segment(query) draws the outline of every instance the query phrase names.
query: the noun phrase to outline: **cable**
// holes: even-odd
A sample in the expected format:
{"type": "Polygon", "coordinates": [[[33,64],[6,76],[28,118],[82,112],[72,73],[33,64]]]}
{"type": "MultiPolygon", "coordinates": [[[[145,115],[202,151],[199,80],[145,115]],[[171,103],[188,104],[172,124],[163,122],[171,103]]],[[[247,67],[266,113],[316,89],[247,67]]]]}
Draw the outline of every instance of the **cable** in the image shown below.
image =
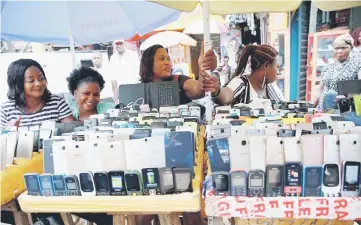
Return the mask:
{"type": "Polygon", "coordinates": [[[139,98],[134,102],[127,103],[129,104],[125,107],[128,108],[130,108],[132,110],[136,107],[134,106],[139,106],[139,107],[143,106],[144,102],[144,98],[139,98]],[[141,99],[142,101],[142,103],[141,104],[137,104],[141,99]]]}

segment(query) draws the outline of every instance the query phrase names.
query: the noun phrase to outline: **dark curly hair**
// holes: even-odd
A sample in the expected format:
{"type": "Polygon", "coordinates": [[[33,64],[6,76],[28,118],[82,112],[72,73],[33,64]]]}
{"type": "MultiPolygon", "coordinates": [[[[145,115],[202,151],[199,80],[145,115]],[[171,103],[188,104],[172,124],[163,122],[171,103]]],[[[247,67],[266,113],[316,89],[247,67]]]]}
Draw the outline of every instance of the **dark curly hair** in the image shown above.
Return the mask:
{"type": "Polygon", "coordinates": [[[140,81],[143,83],[147,83],[152,82],[153,78],[153,73],[154,57],[158,49],[162,48],[166,49],[161,45],[153,45],[145,50],[142,55],[140,65],[140,69],[139,73],[140,77],[140,81]]]}
{"type": "MultiPolygon", "coordinates": [[[[15,107],[20,109],[26,107],[25,101],[24,86],[24,78],[26,70],[30,67],[33,66],[39,69],[43,75],[45,81],[47,81],[44,70],[38,62],[34,60],[30,59],[20,59],[11,63],[8,68],[7,75],[7,81],[9,89],[7,95],[9,100],[15,101],[15,107]]],[[[51,97],[51,92],[46,88],[42,97],[42,100],[46,103],[50,101],[51,97]]]]}
{"type": "Polygon", "coordinates": [[[99,86],[101,90],[103,90],[105,82],[101,74],[95,70],[91,68],[87,67],[81,67],[77,69],[75,69],[71,72],[70,76],[65,79],[68,81],[68,88],[72,95],[74,95],[74,91],[83,83],[89,83],[87,82],[97,83],[99,86]]]}

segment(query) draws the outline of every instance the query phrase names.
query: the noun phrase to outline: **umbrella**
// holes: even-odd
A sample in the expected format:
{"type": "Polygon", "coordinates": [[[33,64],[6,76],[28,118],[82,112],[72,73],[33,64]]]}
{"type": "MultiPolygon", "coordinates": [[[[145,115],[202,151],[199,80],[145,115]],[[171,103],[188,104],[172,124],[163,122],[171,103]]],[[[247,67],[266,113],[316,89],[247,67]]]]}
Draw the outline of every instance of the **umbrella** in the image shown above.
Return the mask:
{"type": "Polygon", "coordinates": [[[164,31],[166,32],[162,32],[155,34],[143,42],[140,47],[140,50],[144,50],[148,48],[153,45],[158,44],[162,45],[164,47],[168,47],[179,44],[191,46],[196,46],[197,42],[197,41],[185,34],[180,32],[170,31],[164,31]]]}
{"type": "MultiPolygon", "coordinates": [[[[204,33],[203,26],[203,21],[196,21],[187,26],[183,32],[189,34],[202,34],[204,33]]],[[[213,20],[210,20],[210,33],[219,34],[224,33],[228,33],[229,31],[228,27],[224,24],[221,23],[213,20]]]]}
{"type": "Polygon", "coordinates": [[[2,40],[9,41],[23,41],[70,45],[74,53],[74,43],[82,45],[112,41],[122,38],[127,38],[133,36],[136,32],[141,33],[146,33],[163,25],[176,20],[179,16],[180,12],[160,5],[145,1],[120,1],[113,0],[109,1],[1,1],[1,17],[2,21],[1,34],[2,40]]]}

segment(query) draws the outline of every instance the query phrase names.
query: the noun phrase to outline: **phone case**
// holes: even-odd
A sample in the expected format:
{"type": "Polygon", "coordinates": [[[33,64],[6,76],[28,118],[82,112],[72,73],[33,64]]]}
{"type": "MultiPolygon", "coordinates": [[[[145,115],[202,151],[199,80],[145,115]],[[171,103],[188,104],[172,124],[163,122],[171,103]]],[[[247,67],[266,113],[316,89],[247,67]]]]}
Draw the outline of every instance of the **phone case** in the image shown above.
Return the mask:
{"type": "Polygon", "coordinates": [[[104,171],[115,171],[120,170],[124,171],[128,168],[126,166],[125,153],[124,144],[124,140],[117,140],[119,141],[107,142],[99,142],[99,146],[102,152],[101,157],[104,171]]]}
{"type": "Polygon", "coordinates": [[[361,135],[359,134],[340,134],[339,136],[340,150],[340,161],[361,161],[361,135]]]}
{"type": "Polygon", "coordinates": [[[277,124],[273,123],[255,123],[254,125],[255,129],[263,130],[268,129],[272,129],[277,128],[277,124]]]}
{"type": "Polygon", "coordinates": [[[347,134],[351,132],[350,131],[349,129],[333,129],[333,130],[332,134],[337,135],[343,134],[347,134]]]}
{"type": "Polygon", "coordinates": [[[284,146],[283,137],[271,136],[266,138],[266,163],[267,165],[276,164],[281,164],[283,165],[285,161],[284,156],[284,146]]]}
{"type": "Polygon", "coordinates": [[[242,126],[232,126],[231,129],[231,137],[234,136],[240,136],[238,135],[244,136],[242,135],[246,136],[247,134],[247,129],[242,126]]]}
{"type": "Polygon", "coordinates": [[[349,133],[354,134],[361,134],[361,126],[355,126],[357,127],[352,127],[354,128],[350,129],[349,133]]]}
{"type": "Polygon", "coordinates": [[[262,129],[248,129],[247,131],[247,135],[250,136],[265,136],[265,131],[264,129],[260,130],[262,129]]]}
{"type": "Polygon", "coordinates": [[[249,139],[250,162],[250,170],[260,170],[264,171],[266,167],[266,141],[267,137],[265,136],[250,136],[249,139]]]}
{"type": "Polygon", "coordinates": [[[323,147],[324,136],[322,135],[304,135],[302,136],[301,137],[301,141],[302,161],[303,165],[308,166],[318,166],[322,165],[324,156],[324,150],[323,152],[324,146],[323,147]]]}
{"type": "Polygon", "coordinates": [[[183,127],[191,127],[195,136],[199,135],[198,134],[198,123],[194,122],[184,122],[183,125],[183,127]]]}
{"type": "Polygon", "coordinates": [[[324,152],[323,161],[326,162],[340,162],[340,153],[339,136],[337,135],[324,135],[324,152]]]}
{"type": "Polygon", "coordinates": [[[301,144],[300,137],[286,137],[283,139],[284,143],[284,148],[285,158],[285,162],[301,162],[302,160],[301,144]]]}
{"type": "Polygon", "coordinates": [[[250,169],[250,146],[249,141],[247,136],[241,136],[243,137],[237,136],[233,136],[228,139],[229,145],[230,162],[230,166],[231,170],[245,170],[247,173],[250,169]]]}
{"type": "Polygon", "coordinates": [[[32,158],[33,149],[34,145],[34,132],[32,131],[28,131],[26,132],[19,132],[18,142],[17,147],[16,153],[16,157],[18,157],[30,159],[32,158]]]}
{"type": "Polygon", "coordinates": [[[332,129],[353,129],[351,128],[355,127],[355,123],[351,121],[331,121],[333,122],[329,123],[328,124],[331,130],[332,129]]]}
{"type": "Polygon", "coordinates": [[[6,159],[6,164],[8,165],[12,165],[15,155],[18,138],[18,133],[16,132],[11,132],[7,134],[6,135],[7,139],[6,143],[7,145],[6,150],[7,148],[6,159]]]}

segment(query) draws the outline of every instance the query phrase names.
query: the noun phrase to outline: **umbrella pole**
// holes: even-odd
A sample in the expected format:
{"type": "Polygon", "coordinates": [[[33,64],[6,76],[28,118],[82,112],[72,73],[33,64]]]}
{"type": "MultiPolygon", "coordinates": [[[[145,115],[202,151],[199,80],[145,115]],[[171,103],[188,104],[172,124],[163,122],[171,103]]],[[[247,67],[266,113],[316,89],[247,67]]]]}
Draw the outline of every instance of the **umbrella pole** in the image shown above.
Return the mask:
{"type": "Polygon", "coordinates": [[[74,70],[76,67],[76,60],[75,47],[74,40],[71,34],[69,37],[69,43],[71,52],[72,60],[72,66],[74,70]]]}
{"type": "MultiPolygon", "coordinates": [[[[209,1],[203,1],[202,4],[203,20],[203,24],[204,44],[204,52],[206,52],[210,49],[211,49],[210,27],[209,14],[209,1]]],[[[213,112],[212,105],[211,93],[207,92],[205,93],[206,111],[206,118],[207,124],[211,124],[213,118],[212,117],[212,110],[213,112]]],[[[212,71],[207,71],[208,74],[212,73],[210,72],[212,71]]]]}

